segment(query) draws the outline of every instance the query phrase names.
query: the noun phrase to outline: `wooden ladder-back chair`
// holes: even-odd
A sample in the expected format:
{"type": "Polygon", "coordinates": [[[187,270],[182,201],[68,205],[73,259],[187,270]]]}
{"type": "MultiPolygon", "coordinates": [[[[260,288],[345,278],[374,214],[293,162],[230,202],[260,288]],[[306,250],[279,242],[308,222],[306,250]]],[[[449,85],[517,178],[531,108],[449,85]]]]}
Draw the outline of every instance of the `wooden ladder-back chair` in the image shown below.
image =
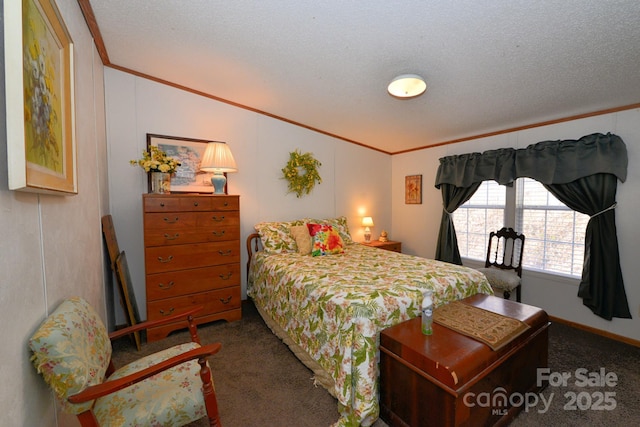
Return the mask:
{"type": "Polygon", "coordinates": [[[516,300],[521,303],[522,259],[525,240],[525,236],[511,228],[504,228],[490,233],[486,259],[484,268],[478,269],[484,273],[495,292],[501,292],[505,299],[509,299],[514,289],[516,290],[516,300]]]}
{"type": "Polygon", "coordinates": [[[196,308],[155,321],[141,323],[109,334],[95,310],[82,298],[75,297],[64,300],[55,311],[45,319],[28,343],[33,353],[32,360],[37,370],[55,393],[60,402],[63,411],[77,415],[82,426],[181,426],[208,416],[210,426],[220,426],[217,401],[207,357],[217,353],[221,347],[220,343],[201,346],[199,340],[193,316],[200,308],[196,308]],[[167,322],[181,320],[189,327],[191,342],[178,345],[142,358],[116,370],[111,360],[112,351],[111,340],[167,322]]]}

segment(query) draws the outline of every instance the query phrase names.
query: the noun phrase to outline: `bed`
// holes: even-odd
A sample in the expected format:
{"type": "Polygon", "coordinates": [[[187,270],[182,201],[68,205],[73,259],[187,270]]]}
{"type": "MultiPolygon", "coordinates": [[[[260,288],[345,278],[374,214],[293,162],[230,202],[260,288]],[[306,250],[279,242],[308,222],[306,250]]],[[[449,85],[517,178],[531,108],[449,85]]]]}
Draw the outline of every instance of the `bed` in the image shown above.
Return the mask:
{"type": "Polygon", "coordinates": [[[287,222],[256,224],[257,233],[250,235],[246,241],[249,253],[248,270],[248,294],[254,302],[260,314],[274,333],[288,345],[297,357],[314,372],[315,381],[326,389],[337,399],[340,417],[334,426],[367,426],[375,422],[379,414],[378,387],[379,335],[381,330],[419,315],[423,291],[431,288],[435,306],[479,293],[492,294],[491,288],[483,274],[470,268],[365,246],[352,241],[344,217],[325,220],[305,219],[287,222]],[[341,237],[343,251],[323,256],[314,256],[301,252],[290,230],[311,223],[323,223],[333,227],[341,237]]]}

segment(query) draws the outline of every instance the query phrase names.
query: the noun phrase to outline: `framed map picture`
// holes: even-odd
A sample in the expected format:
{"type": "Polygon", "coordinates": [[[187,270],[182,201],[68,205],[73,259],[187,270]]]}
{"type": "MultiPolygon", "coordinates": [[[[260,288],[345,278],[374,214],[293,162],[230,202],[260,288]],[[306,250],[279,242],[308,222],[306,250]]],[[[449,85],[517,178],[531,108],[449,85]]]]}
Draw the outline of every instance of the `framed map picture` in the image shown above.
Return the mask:
{"type": "Polygon", "coordinates": [[[405,204],[422,204],[422,175],[411,175],[405,177],[405,204]]]}
{"type": "Polygon", "coordinates": [[[73,44],[68,31],[54,1],[50,0],[26,0],[22,1],[4,1],[5,74],[7,131],[7,148],[9,189],[54,194],[77,194],[77,182],[74,109],[74,85],[73,44]]]}

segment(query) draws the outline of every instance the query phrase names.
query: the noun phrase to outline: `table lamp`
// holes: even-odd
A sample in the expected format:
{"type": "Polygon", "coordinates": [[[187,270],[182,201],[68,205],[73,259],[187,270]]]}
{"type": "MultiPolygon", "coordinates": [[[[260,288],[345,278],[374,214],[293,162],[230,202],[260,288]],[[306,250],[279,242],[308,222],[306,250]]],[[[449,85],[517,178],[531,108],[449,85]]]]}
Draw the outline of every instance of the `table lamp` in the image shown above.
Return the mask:
{"type": "Polygon", "coordinates": [[[225,194],[225,185],[227,180],[224,172],[237,172],[237,166],[229,147],[225,142],[213,141],[208,143],[200,165],[200,170],[207,172],[214,172],[211,180],[214,190],[214,194],[225,194]]]}
{"type": "Polygon", "coordinates": [[[374,225],[372,217],[363,217],[362,220],[362,224],[365,228],[364,233],[365,242],[369,242],[371,238],[371,232],[370,227],[373,227],[374,225]]]}

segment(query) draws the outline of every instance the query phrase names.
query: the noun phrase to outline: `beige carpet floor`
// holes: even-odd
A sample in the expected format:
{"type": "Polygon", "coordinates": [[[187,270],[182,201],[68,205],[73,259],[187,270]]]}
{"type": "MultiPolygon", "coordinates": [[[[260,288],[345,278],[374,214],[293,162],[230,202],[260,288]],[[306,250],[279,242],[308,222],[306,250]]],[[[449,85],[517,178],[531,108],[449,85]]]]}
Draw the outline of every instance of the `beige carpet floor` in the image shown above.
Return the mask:
{"type": "MultiPolygon", "coordinates": [[[[224,427],[284,426],[297,427],[327,427],[338,419],[337,402],[324,388],[314,386],[312,374],[265,325],[252,303],[248,301],[243,306],[243,319],[236,322],[215,322],[198,328],[202,343],[222,342],[222,351],[210,359],[219,403],[221,422],[224,427]]],[[[551,372],[569,372],[572,376],[566,386],[548,387],[542,392],[546,399],[553,395],[549,408],[543,413],[541,403],[527,412],[523,412],[510,424],[517,427],[550,426],[577,426],[636,427],[640,422],[640,348],[597,336],[560,324],[552,324],[550,329],[549,363],[551,372]],[[581,386],[576,384],[575,371],[583,367],[588,373],[597,372],[602,368],[618,376],[616,387],[581,386]],[[592,403],[599,398],[599,392],[615,393],[615,408],[610,410],[597,410],[585,407],[588,399],[592,403]],[[574,409],[569,405],[572,392],[578,399],[574,409]]],[[[143,345],[141,352],[136,352],[134,344],[127,339],[120,340],[114,344],[114,361],[118,367],[136,358],[189,339],[187,331],[172,333],[167,339],[143,345]]],[[[192,423],[190,427],[207,426],[204,420],[192,423]]],[[[373,427],[387,427],[383,420],[378,420],[373,427]]]]}

